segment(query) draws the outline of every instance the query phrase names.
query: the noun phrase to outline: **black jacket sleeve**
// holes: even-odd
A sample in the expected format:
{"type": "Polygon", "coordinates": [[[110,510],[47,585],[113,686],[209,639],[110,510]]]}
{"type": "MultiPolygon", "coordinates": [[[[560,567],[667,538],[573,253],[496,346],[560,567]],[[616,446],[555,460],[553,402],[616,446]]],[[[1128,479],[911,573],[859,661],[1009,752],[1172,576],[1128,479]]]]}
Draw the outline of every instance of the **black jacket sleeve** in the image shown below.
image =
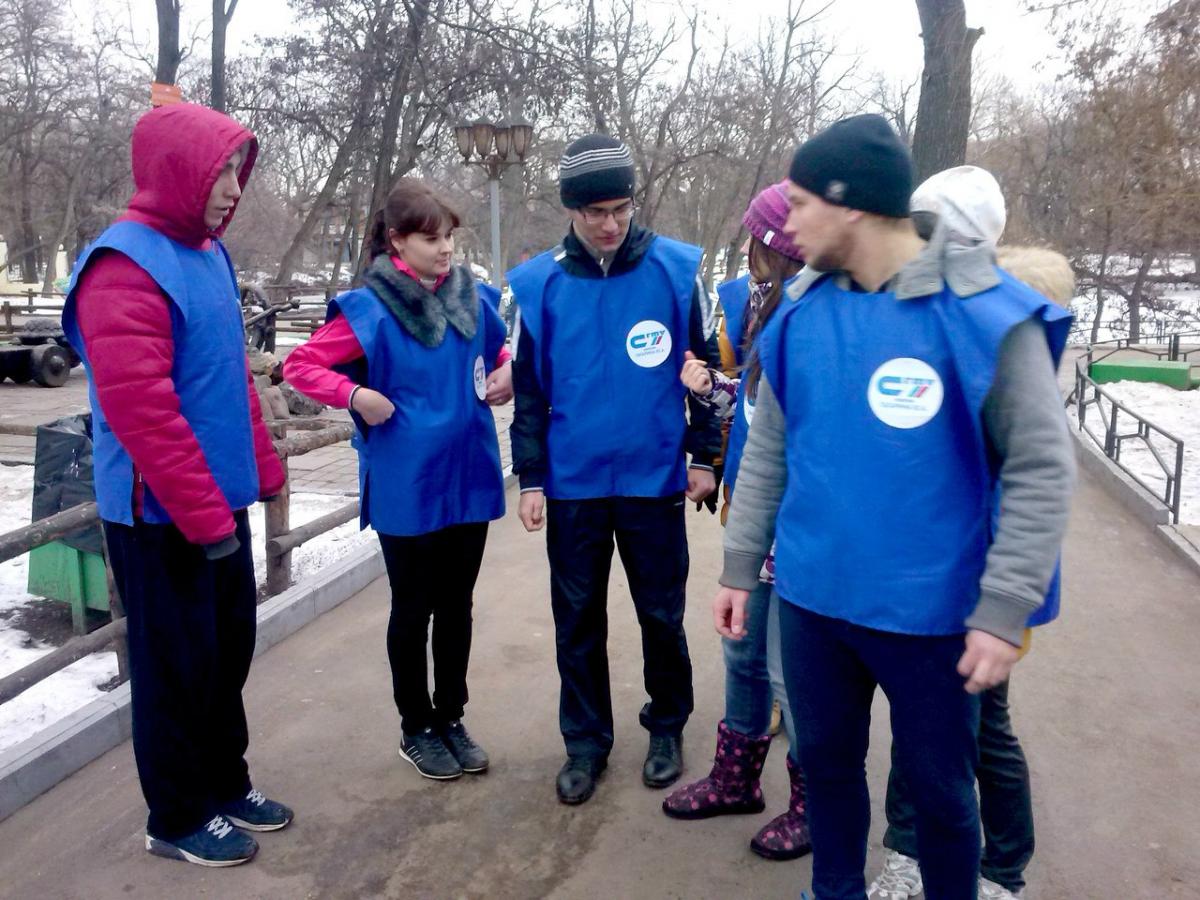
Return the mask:
{"type": "MultiPolygon", "coordinates": [[[[720,420],[715,410],[699,402],[688,393],[689,423],[685,440],[685,450],[692,456],[691,465],[710,467],[721,452],[722,437],[720,420]]],[[[721,364],[717,333],[715,327],[711,300],[701,281],[697,279],[693,293],[689,329],[689,350],[698,357],[705,360],[711,368],[719,370],[721,364]]]]}
{"type": "Polygon", "coordinates": [[[510,436],[514,472],[518,475],[521,490],[541,489],[544,484],[546,469],[546,438],[550,416],[550,407],[536,376],[534,356],[538,351],[527,331],[521,327],[518,320],[517,330],[518,334],[516,355],[513,362],[514,418],[510,428],[510,436]]]}

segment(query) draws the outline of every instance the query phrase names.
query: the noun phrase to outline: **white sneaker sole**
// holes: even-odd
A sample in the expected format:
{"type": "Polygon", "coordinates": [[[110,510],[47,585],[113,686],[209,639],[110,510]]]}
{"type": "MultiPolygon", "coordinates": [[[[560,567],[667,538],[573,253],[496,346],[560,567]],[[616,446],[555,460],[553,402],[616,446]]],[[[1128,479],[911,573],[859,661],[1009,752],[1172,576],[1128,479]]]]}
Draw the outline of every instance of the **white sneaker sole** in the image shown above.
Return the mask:
{"type": "Polygon", "coordinates": [[[289,819],[281,823],[273,824],[257,824],[251,823],[229,814],[223,814],[226,819],[236,826],[244,830],[261,833],[281,830],[289,825],[293,820],[289,819]]]}
{"type": "Polygon", "coordinates": [[[145,849],[153,855],[164,858],[185,861],[199,866],[215,868],[231,867],[247,863],[253,859],[257,851],[244,858],[229,860],[212,860],[196,856],[176,846],[145,835],[145,849]]]}
{"type": "Polygon", "coordinates": [[[421,769],[416,761],[406,754],[402,746],[399,750],[399,756],[414,767],[422,777],[433,780],[444,781],[459,779],[463,773],[461,770],[457,773],[446,775],[441,775],[431,774],[421,769]]]}

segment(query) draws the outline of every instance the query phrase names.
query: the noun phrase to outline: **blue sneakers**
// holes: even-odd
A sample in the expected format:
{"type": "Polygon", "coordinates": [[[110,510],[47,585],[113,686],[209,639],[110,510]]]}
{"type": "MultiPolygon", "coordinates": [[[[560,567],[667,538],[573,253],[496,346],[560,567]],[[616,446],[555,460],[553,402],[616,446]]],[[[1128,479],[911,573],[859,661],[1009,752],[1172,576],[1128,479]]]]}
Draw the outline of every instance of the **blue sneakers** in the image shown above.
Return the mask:
{"type": "Polygon", "coordinates": [[[287,826],[294,818],[293,811],[282,804],[271,800],[255,789],[251,789],[249,793],[226,807],[222,812],[225,818],[240,828],[256,832],[266,832],[279,830],[287,826]]]}
{"type": "Polygon", "coordinates": [[[258,851],[258,844],[251,836],[241,831],[221,815],[217,815],[196,831],[184,837],[169,841],[146,834],[145,843],[146,849],[152,854],[166,858],[183,860],[195,864],[208,867],[230,867],[250,861],[258,851]]]}

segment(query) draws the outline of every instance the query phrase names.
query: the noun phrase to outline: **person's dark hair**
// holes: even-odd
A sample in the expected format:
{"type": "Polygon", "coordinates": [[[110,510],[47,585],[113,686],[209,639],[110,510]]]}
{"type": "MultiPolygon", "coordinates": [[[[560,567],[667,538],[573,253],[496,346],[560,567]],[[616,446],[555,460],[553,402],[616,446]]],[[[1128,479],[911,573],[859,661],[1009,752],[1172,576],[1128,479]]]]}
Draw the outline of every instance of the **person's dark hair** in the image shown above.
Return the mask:
{"type": "Polygon", "coordinates": [[[746,393],[751,400],[755,399],[762,372],[761,360],[754,348],[754,342],[781,302],[785,283],[800,271],[804,264],[769,247],[757,238],[751,237],[749,252],[751,273],[768,272],[769,289],[764,298],[752,332],[748,330],[744,338],[743,353],[748,357],[746,393]]]}
{"type": "Polygon", "coordinates": [[[375,213],[370,231],[369,256],[372,261],[378,255],[392,253],[388,230],[393,230],[400,236],[417,233],[437,234],[447,228],[457,228],[461,223],[461,217],[457,211],[434,193],[432,189],[422,181],[412,178],[401,178],[388,194],[384,207],[375,213]]]}

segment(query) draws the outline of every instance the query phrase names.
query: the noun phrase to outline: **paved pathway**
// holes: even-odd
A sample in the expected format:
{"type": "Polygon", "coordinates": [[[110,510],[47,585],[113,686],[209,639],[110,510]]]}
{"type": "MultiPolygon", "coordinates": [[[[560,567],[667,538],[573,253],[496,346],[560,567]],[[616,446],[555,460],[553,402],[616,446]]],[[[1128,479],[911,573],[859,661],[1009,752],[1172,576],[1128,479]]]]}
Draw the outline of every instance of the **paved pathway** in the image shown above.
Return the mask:
{"type": "MultiPolygon", "coordinates": [[[[493,526],[480,584],[469,723],[494,756],[491,774],[445,785],[424,781],[396,757],[398,726],[391,704],[384,640],[388,592],[380,581],[258,659],[247,692],[252,732],[250,758],[259,786],[295,804],[299,817],[291,830],[263,837],[260,859],[240,869],[212,872],[148,857],[140,847],[144,811],[128,742],[107,754],[0,825],[0,896],[74,898],[234,896],[264,898],[333,897],[792,898],[809,883],[810,862],[770,863],[753,857],[745,842],[769,814],[692,823],[668,821],[637,777],[646,739],[635,718],[642,701],[640,648],[624,575],[616,566],[611,585],[610,651],[618,736],[611,767],[593,801],[576,809],[557,804],[551,782],[563,755],[556,727],[556,678],[543,537],[525,535],[512,514],[493,526]]],[[[1199,897],[1200,780],[1195,775],[1200,743],[1200,579],[1106,493],[1085,477],[1077,496],[1065,553],[1065,614],[1059,622],[1041,631],[1013,681],[1014,720],[1032,763],[1039,850],[1028,875],[1036,899],[1199,897]]],[[[687,623],[694,662],[697,709],[686,733],[688,778],[706,771],[722,697],[722,665],[706,608],[719,566],[720,530],[712,517],[688,513],[693,560],[687,623]]],[[[886,703],[877,699],[868,766],[875,810],[870,863],[878,866],[888,742],[886,703]]],[[[771,812],[786,796],[781,747],[768,760],[766,787],[771,812]]]]}

